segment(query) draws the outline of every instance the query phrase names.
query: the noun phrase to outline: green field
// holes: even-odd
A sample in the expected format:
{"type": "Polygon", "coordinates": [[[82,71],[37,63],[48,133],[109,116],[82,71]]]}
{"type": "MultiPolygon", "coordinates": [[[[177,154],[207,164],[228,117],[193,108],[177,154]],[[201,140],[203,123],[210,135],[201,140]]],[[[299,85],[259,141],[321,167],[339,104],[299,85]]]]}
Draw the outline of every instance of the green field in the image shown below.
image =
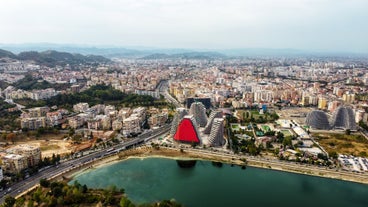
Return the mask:
{"type": "Polygon", "coordinates": [[[239,131],[240,129],[240,125],[238,124],[231,124],[231,130],[234,131],[239,131]]]}
{"type": "Polygon", "coordinates": [[[263,125],[261,126],[263,131],[266,132],[271,131],[270,127],[266,125],[263,125]]]}
{"type": "Polygon", "coordinates": [[[291,137],[292,135],[292,133],[288,130],[280,130],[280,132],[284,134],[284,137],[291,137]]]}

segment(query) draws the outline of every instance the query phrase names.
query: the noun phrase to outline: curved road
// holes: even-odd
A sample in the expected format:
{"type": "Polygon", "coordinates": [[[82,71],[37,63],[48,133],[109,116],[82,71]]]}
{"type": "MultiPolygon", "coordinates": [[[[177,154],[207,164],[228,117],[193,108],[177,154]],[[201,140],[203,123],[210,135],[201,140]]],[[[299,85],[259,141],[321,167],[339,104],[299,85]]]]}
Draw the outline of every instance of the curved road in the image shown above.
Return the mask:
{"type": "Polygon", "coordinates": [[[0,199],[0,203],[4,203],[4,198],[8,195],[15,197],[18,195],[39,184],[40,179],[48,179],[65,173],[69,171],[74,168],[76,168],[93,160],[100,159],[106,155],[115,154],[127,148],[147,141],[162,135],[168,132],[170,128],[170,125],[166,125],[158,129],[142,134],[135,138],[129,141],[92,153],[79,158],[74,159],[62,162],[58,166],[53,166],[38,173],[24,180],[14,184],[7,189],[5,189],[1,192],[0,199]]]}

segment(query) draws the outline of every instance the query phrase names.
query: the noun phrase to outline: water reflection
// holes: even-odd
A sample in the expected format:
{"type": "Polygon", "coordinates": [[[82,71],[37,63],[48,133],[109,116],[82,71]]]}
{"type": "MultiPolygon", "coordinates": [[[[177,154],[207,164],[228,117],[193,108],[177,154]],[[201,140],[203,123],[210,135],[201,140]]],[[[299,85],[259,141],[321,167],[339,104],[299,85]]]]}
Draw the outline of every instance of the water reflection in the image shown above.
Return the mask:
{"type": "Polygon", "coordinates": [[[192,168],[196,165],[197,161],[198,160],[176,160],[177,164],[180,168],[192,168]]]}

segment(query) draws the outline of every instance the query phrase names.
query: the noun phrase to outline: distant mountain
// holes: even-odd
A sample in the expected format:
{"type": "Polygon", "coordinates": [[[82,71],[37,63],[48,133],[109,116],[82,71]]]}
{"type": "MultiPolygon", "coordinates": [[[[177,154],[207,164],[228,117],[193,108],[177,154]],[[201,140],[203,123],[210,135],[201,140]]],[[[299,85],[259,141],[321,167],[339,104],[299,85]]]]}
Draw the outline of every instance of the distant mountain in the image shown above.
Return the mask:
{"type": "Polygon", "coordinates": [[[156,53],[154,54],[148,55],[141,58],[139,59],[148,59],[146,60],[151,59],[166,59],[171,57],[170,55],[162,53],[156,53]]]}
{"type": "MultiPolygon", "coordinates": [[[[84,45],[64,44],[42,43],[29,43],[27,44],[0,44],[0,48],[11,51],[12,53],[17,54],[26,51],[36,51],[40,53],[43,51],[60,51],[74,54],[76,53],[89,56],[90,54],[103,56],[109,58],[134,58],[151,59],[180,58],[191,59],[214,58],[251,57],[281,57],[318,56],[334,56],[361,55],[368,56],[367,52],[361,53],[315,50],[302,50],[290,48],[249,48],[227,49],[194,49],[172,48],[142,47],[128,47],[128,48],[113,46],[96,46],[84,45]]],[[[5,55],[0,52],[0,57],[5,55]]]]}
{"type": "Polygon", "coordinates": [[[225,58],[227,57],[223,54],[216,52],[186,52],[188,53],[172,54],[170,55],[166,54],[158,53],[146,56],[141,58],[142,59],[148,59],[146,60],[153,59],[210,59],[221,58],[225,58]]]}
{"type": "Polygon", "coordinates": [[[16,59],[16,55],[9,51],[4,50],[0,49],[0,58],[7,58],[5,57],[9,58],[16,59]]]}
{"type": "Polygon", "coordinates": [[[0,50],[0,57],[6,57],[18,60],[25,60],[34,61],[38,64],[52,67],[58,65],[67,65],[67,64],[71,65],[91,63],[106,63],[111,62],[111,60],[102,56],[94,55],[89,55],[85,56],[80,54],[73,54],[65,52],[59,52],[54,50],[50,50],[42,52],[30,51],[22,52],[17,55],[5,50],[0,50]]]}

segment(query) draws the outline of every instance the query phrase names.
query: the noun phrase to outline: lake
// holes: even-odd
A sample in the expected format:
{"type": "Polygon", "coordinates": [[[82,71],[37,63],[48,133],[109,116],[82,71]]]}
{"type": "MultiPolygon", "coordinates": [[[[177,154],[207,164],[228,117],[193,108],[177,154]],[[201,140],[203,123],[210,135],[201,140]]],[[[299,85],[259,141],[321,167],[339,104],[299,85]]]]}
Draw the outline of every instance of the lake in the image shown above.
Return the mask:
{"type": "Polygon", "coordinates": [[[199,160],[195,162],[193,167],[185,168],[179,166],[176,160],[163,158],[132,158],[78,174],[70,183],[76,180],[81,184],[85,184],[90,188],[103,188],[113,185],[124,189],[129,199],[138,204],[166,199],[173,199],[187,207],[204,207],[209,206],[214,207],[233,206],[280,206],[289,207],[325,206],[344,207],[348,206],[357,207],[368,207],[368,185],[330,179],[250,167],[243,169],[239,166],[232,166],[228,164],[222,164],[199,160]]]}

